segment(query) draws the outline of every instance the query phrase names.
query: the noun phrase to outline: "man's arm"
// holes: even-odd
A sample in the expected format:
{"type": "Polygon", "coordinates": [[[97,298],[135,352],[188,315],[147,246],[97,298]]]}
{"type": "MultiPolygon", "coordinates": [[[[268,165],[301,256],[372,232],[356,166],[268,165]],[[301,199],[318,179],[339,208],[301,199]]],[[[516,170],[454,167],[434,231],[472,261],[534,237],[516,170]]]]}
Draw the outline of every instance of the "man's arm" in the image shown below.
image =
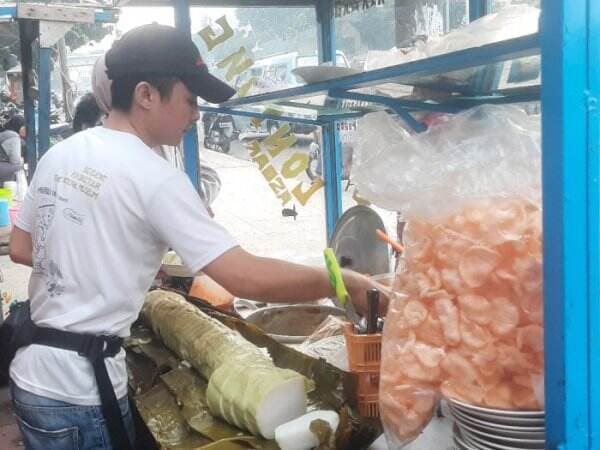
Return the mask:
{"type": "MultiPolygon", "coordinates": [[[[287,262],[280,260],[255,256],[247,252],[240,247],[234,247],[217,258],[205,267],[203,271],[230,292],[237,297],[261,301],[294,303],[313,301],[334,295],[326,270],[287,262]]],[[[366,291],[376,285],[367,277],[355,272],[344,270],[343,275],[346,286],[358,311],[364,314],[366,310],[366,291]]],[[[382,309],[384,309],[386,300],[382,294],[382,309]]]]}
{"type": "Polygon", "coordinates": [[[9,245],[9,254],[12,261],[16,263],[25,265],[32,266],[32,243],[31,234],[19,228],[15,225],[12,230],[9,245]]]}

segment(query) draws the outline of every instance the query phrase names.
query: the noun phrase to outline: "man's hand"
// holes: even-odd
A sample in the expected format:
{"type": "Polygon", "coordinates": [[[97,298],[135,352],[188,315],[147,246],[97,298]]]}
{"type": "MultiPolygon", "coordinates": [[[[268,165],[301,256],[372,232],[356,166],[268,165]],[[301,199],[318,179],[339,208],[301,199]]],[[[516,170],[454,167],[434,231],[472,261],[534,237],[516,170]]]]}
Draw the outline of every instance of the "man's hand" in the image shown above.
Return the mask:
{"type": "Polygon", "coordinates": [[[367,291],[374,288],[379,290],[380,294],[379,309],[379,315],[383,316],[386,314],[389,301],[387,294],[387,289],[372,280],[368,277],[359,273],[349,270],[343,270],[342,272],[347,289],[351,297],[356,310],[361,316],[366,316],[367,312],[367,291]]]}

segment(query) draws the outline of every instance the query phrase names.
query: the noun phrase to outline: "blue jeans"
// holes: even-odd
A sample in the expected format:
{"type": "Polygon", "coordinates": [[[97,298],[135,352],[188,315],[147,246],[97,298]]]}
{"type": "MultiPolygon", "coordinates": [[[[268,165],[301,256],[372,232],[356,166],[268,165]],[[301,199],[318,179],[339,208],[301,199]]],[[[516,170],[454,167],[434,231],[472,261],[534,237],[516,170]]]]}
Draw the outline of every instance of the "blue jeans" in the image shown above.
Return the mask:
{"type": "MultiPolygon", "coordinates": [[[[76,405],[55,400],[33,394],[18,387],[15,383],[11,381],[11,393],[18,424],[23,436],[26,449],[31,450],[111,450],[110,438],[100,406],[94,406],[76,405]]],[[[134,443],[134,427],[127,396],[118,400],[130,441],[134,443]]]]}

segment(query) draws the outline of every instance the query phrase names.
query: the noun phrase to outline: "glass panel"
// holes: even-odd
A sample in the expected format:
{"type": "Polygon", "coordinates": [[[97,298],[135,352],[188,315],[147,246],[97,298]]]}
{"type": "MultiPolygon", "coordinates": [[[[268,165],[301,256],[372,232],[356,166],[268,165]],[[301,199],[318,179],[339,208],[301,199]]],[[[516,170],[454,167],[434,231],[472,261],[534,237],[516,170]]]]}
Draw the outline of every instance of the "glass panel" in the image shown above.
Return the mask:
{"type": "Polygon", "coordinates": [[[363,70],[370,52],[377,51],[385,51],[393,48],[408,47],[414,44],[415,39],[422,36],[431,37],[442,35],[462,25],[466,24],[467,20],[468,4],[467,0],[388,0],[385,4],[365,10],[360,10],[336,19],[336,40],[338,48],[349,61],[352,67],[363,70]]]}
{"type": "Polygon", "coordinates": [[[317,64],[317,36],[315,8],[208,8],[192,8],[192,29],[195,40],[207,64],[215,74],[226,80],[239,91],[241,96],[268,92],[295,86],[299,84],[292,71],[298,66],[317,64]],[[206,11],[219,11],[219,14],[206,15],[206,11]]]}
{"type": "MultiPolygon", "coordinates": [[[[227,227],[245,248],[257,253],[299,262],[322,264],[322,252],[326,243],[324,190],[314,174],[308,170],[311,154],[315,149],[316,126],[308,124],[289,124],[274,120],[262,120],[204,112],[199,130],[201,160],[216,168],[222,179],[221,192],[213,205],[217,220],[227,227]],[[289,238],[301,235],[301,240],[289,238]]],[[[193,38],[211,72],[230,83],[242,97],[300,85],[292,71],[298,67],[317,64],[317,32],[314,8],[202,8],[191,9],[193,38]]],[[[317,112],[290,107],[277,107],[278,112],[314,119],[317,112]]],[[[265,107],[249,107],[248,110],[265,111],[265,107]]]]}

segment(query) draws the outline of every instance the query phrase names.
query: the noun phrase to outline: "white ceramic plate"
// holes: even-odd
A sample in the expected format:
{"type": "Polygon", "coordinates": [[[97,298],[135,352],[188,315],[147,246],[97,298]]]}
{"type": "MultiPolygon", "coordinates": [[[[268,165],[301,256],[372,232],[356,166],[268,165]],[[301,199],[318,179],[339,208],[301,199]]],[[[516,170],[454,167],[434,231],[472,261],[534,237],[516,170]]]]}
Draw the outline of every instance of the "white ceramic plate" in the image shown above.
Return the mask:
{"type": "Polygon", "coordinates": [[[460,437],[456,435],[454,435],[454,442],[458,449],[459,450],[480,450],[476,448],[478,447],[474,447],[468,444],[460,437]]]}
{"type": "Polygon", "coordinates": [[[476,442],[479,442],[491,447],[498,446],[508,446],[513,448],[526,449],[544,449],[545,440],[541,439],[525,439],[505,437],[479,430],[471,426],[462,423],[458,426],[463,436],[467,436],[476,442]]]}
{"type": "Polygon", "coordinates": [[[495,416],[512,417],[542,418],[544,418],[546,412],[542,411],[509,410],[493,409],[472,405],[465,403],[461,401],[454,399],[448,399],[449,403],[456,406],[459,410],[468,410],[495,416]]]}
{"type": "Polygon", "coordinates": [[[301,67],[297,67],[290,72],[295,75],[298,80],[307,84],[315,83],[356,74],[361,72],[360,70],[351,68],[335,66],[305,66],[301,67]]]}
{"type": "Polygon", "coordinates": [[[453,436],[455,443],[459,446],[460,450],[494,450],[472,442],[465,438],[461,433],[459,428],[454,424],[453,431],[453,436]]]}
{"type": "Polygon", "coordinates": [[[488,442],[470,434],[463,432],[462,437],[467,444],[473,448],[480,450],[544,450],[544,447],[531,447],[531,446],[503,444],[488,442]]]}
{"type": "Polygon", "coordinates": [[[481,420],[467,415],[452,407],[450,407],[451,413],[455,417],[456,422],[474,426],[479,429],[488,430],[503,436],[531,439],[544,439],[545,435],[545,427],[535,426],[515,426],[492,423],[492,422],[481,420]]]}
{"type": "Polygon", "coordinates": [[[452,405],[452,409],[462,413],[470,418],[474,418],[493,424],[498,424],[511,426],[530,427],[545,427],[545,419],[542,417],[535,418],[523,417],[497,416],[483,413],[467,409],[462,409],[456,405],[452,405]]]}

